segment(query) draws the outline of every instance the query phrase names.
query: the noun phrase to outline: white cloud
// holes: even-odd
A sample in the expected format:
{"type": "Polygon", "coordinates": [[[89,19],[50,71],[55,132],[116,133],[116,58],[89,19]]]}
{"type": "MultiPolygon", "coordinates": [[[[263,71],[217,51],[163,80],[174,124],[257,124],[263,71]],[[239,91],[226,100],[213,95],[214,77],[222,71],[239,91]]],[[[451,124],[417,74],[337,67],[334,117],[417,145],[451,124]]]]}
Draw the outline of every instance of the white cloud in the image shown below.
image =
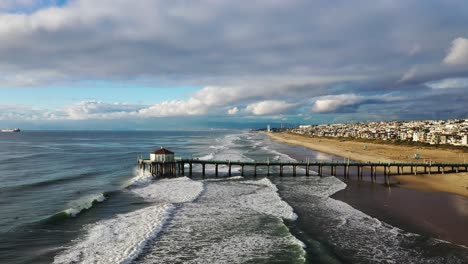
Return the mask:
{"type": "Polygon", "coordinates": [[[210,106],[222,106],[245,99],[261,94],[262,91],[258,89],[254,89],[243,87],[227,87],[211,86],[207,86],[202,89],[194,94],[193,97],[203,103],[210,106]]]}
{"type": "Polygon", "coordinates": [[[353,94],[342,94],[340,95],[334,95],[319,97],[314,103],[312,107],[312,111],[318,113],[333,112],[343,107],[356,105],[364,101],[365,97],[353,94]]]}
{"type": "Polygon", "coordinates": [[[377,95],[369,96],[365,96],[353,94],[341,94],[337,95],[331,95],[323,96],[315,98],[315,100],[312,106],[312,112],[321,113],[326,113],[343,111],[348,112],[355,112],[357,108],[361,105],[366,104],[378,104],[396,102],[405,100],[405,98],[400,96],[394,96],[390,94],[377,95]]]}
{"type": "Polygon", "coordinates": [[[175,100],[162,102],[140,110],[137,113],[139,117],[156,117],[179,116],[185,116],[200,115],[207,114],[210,107],[195,98],[191,98],[185,101],[181,100],[175,100]]]}
{"type": "Polygon", "coordinates": [[[443,61],[445,64],[452,65],[468,65],[468,39],[459,37],[452,41],[452,45],[447,55],[444,59],[443,61]]]}
{"type": "Polygon", "coordinates": [[[255,115],[261,115],[278,114],[283,113],[289,110],[297,105],[298,104],[289,103],[284,101],[270,100],[264,100],[266,101],[262,101],[254,103],[248,105],[245,109],[246,112],[251,113],[255,115]]]}
{"type": "Polygon", "coordinates": [[[94,100],[83,101],[75,104],[65,106],[61,108],[52,110],[42,108],[22,107],[0,106],[0,120],[84,120],[93,119],[97,120],[112,119],[143,118],[160,117],[190,116],[207,114],[210,108],[198,100],[193,98],[186,100],[178,100],[164,101],[150,106],[144,105],[138,105],[123,103],[110,103],[94,100]]]}
{"type": "Polygon", "coordinates": [[[238,113],[239,111],[238,107],[235,107],[228,109],[227,113],[230,115],[234,115],[238,113]]]}
{"type": "Polygon", "coordinates": [[[403,82],[410,81],[417,76],[418,72],[418,68],[413,66],[409,70],[405,72],[398,82],[403,82]]]}
{"type": "MultiPolygon", "coordinates": [[[[0,6],[10,7],[19,4],[23,6],[35,5],[41,7],[34,12],[18,13],[0,13],[0,75],[16,75],[28,76],[27,72],[42,70],[56,71],[64,82],[68,81],[96,79],[104,80],[117,78],[132,80],[142,76],[159,80],[189,80],[193,82],[218,78],[217,82],[200,82],[196,85],[225,85],[244,78],[261,79],[270,87],[275,84],[298,85],[294,80],[303,79],[309,76],[328,76],[336,81],[340,75],[355,78],[385,78],[401,71],[401,67],[408,67],[407,63],[394,63],[407,59],[395,57],[397,47],[405,46],[410,54],[419,54],[421,49],[418,43],[425,43],[424,50],[442,50],[439,39],[456,33],[465,24],[461,18],[454,16],[453,25],[438,28],[429,26],[438,21],[439,15],[427,20],[424,26],[411,22],[427,5],[422,1],[408,7],[405,3],[394,4],[403,8],[388,8],[388,1],[358,1],[366,4],[351,4],[345,1],[331,5],[320,2],[302,0],[296,1],[259,1],[249,2],[248,8],[233,1],[196,0],[187,1],[141,0],[74,0],[61,7],[53,6],[54,0],[0,0],[0,6]],[[396,36],[387,23],[394,25],[411,24],[411,27],[400,26],[396,36]],[[435,42],[426,32],[429,27],[438,37],[435,42]],[[359,17],[349,12],[350,7],[358,8],[359,17]],[[270,26],[278,24],[278,14],[284,19],[280,26],[270,26]],[[323,42],[327,39],[338,45],[327,45],[323,42]],[[378,51],[370,52],[374,46],[382,47],[378,51]],[[311,28],[315,29],[313,35],[307,34],[311,28]],[[371,37],[377,31],[380,38],[371,37]],[[267,76],[281,76],[272,80],[267,76]],[[390,41],[393,45],[381,45],[390,41]],[[413,36],[419,36],[416,43],[413,36]],[[396,14],[396,10],[406,10],[396,14]]],[[[50,78],[37,78],[40,80],[31,80],[25,85],[49,84],[50,78]]],[[[452,4],[442,5],[446,10],[454,9],[452,4]]],[[[248,83],[242,83],[255,88],[262,88],[248,83]]]]}
{"type": "Polygon", "coordinates": [[[96,119],[112,119],[125,118],[135,114],[138,111],[144,107],[139,105],[134,105],[123,103],[107,103],[99,101],[93,100],[89,100],[87,101],[83,101],[76,104],[71,105],[63,107],[61,110],[57,111],[57,119],[69,119],[73,120],[96,119]]]}
{"type": "Polygon", "coordinates": [[[426,85],[434,89],[439,89],[458,88],[467,88],[468,86],[468,78],[448,78],[446,79],[440,80],[432,82],[426,83],[426,85]]]}

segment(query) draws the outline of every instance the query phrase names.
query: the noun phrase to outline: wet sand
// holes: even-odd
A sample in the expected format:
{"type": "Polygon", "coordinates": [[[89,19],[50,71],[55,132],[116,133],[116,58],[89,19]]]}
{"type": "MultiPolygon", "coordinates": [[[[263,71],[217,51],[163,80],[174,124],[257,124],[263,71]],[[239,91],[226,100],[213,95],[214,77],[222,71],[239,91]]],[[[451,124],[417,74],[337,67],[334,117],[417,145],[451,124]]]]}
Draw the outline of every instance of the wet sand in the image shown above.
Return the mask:
{"type": "MultiPolygon", "coordinates": [[[[295,134],[287,133],[265,133],[271,138],[276,141],[292,145],[301,146],[318,151],[358,161],[385,162],[415,162],[414,155],[416,153],[420,155],[419,161],[448,162],[464,162],[468,161],[468,147],[466,151],[460,150],[442,149],[431,147],[423,147],[382,144],[360,142],[349,140],[345,140],[325,138],[313,138],[295,134]]],[[[437,191],[442,192],[447,192],[468,197],[468,173],[452,174],[436,174],[436,168],[434,167],[430,175],[420,174],[415,176],[411,175],[396,176],[395,178],[403,187],[414,188],[419,190],[433,192],[437,191]]]]}
{"type": "MultiPolygon", "coordinates": [[[[355,175],[351,175],[351,180],[346,181],[347,188],[333,195],[332,198],[340,200],[369,215],[401,229],[411,232],[437,238],[468,247],[468,198],[451,192],[440,192],[438,187],[433,188],[414,183],[418,186],[409,186],[405,183],[399,184],[394,187],[385,187],[381,182],[375,183],[369,182],[368,171],[364,171],[364,181],[355,181],[355,175]],[[411,188],[401,188],[402,186],[411,188]]],[[[306,149],[315,149],[299,144],[293,144],[280,150],[298,160],[304,160],[311,151],[306,149]]],[[[455,182],[461,179],[466,179],[467,175],[459,174],[446,174],[441,176],[450,176],[441,181],[455,182]]],[[[326,154],[325,158],[337,160],[338,156],[326,154]]],[[[406,175],[401,177],[410,177],[409,183],[412,178],[427,177],[420,175],[415,176],[406,175]]],[[[338,174],[338,178],[344,181],[342,175],[338,174]]],[[[436,178],[440,176],[434,174],[429,177],[436,178]]],[[[275,141],[279,142],[276,138],[272,137],[275,141]]],[[[377,177],[381,181],[383,177],[377,177]]]]}
{"type": "Polygon", "coordinates": [[[468,173],[464,172],[462,173],[440,174],[433,174],[429,175],[425,174],[421,175],[413,175],[393,176],[399,183],[401,187],[417,189],[421,191],[432,192],[444,192],[461,195],[467,197],[468,197],[468,173]]]}
{"type": "Polygon", "coordinates": [[[412,189],[393,187],[388,188],[378,184],[373,184],[369,182],[360,182],[352,180],[347,182],[347,188],[333,195],[332,198],[340,200],[365,213],[392,225],[413,233],[421,234],[452,242],[456,244],[463,245],[468,247],[468,199],[462,196],[447,193],[435,192],[430,193],[426,192],[422,192],[412,189]]]}

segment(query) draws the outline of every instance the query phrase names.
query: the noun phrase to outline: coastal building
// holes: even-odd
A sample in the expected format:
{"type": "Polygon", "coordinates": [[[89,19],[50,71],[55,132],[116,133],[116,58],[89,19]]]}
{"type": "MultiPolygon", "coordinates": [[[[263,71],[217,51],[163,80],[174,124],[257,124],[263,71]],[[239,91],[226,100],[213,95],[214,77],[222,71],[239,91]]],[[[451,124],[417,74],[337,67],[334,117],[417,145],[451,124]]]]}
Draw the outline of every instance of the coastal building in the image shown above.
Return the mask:
{"type": "Polygon", "coordinates": [[[150,153],[150,160],[154,162],[174,162],[174,152],[173,152],[162,147],[161,148],[150,153]]]}
{"type": "Polygon", "coordinates": [[[371,122],[363,123],[337,124],[305,125],[300,125],[294,128],[288,129],[290,132],[315,137],[338,137],[372,139],[411,141],[421,143],[434,144],[432,145],[442,144],[459,145],[468,147],[468,119],[452,119],[448,120],[428,120],[406,121],[371,122]]]}
{"type": "Polygon", "coordinates": [[[448,142],[447,135],[440,135],[439,140],[440,144],[447,144],[448,142]]]}

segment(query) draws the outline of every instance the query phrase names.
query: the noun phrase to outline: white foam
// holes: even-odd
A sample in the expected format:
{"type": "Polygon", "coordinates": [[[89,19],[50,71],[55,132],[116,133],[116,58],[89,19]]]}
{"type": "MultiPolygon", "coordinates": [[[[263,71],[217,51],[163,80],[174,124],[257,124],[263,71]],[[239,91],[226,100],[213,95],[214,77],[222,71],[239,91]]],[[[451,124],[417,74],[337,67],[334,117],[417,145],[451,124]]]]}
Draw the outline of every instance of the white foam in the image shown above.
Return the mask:
{"type": "Polygon", "coordinates": [[[239,197],[238,203],[245,207],[250,208],[258,212],[278,217],[285,219],[296,220],[297,216],[294,212],[292,207],[289,204],[282,200],[277,192],[278,190],[274,184],[267,178],[263,178],[263,179],[255,181],[243,181],[240,183],[246,184],[262,186],[264,188],[259,188],[254,192],[250,194],[244,195],[239,197]]]}
{"type": "Polygon", "coordinates": [[[82,211],[88,209],[92,207],[94,203],[99,202],[103,202],[106,198],[102,192],[101,194],[93,195],[86,196],[70,203],[69,206],[71,206],[70,208],[65,210],[64,212],[68,215],[74,217],[80,213],[82,211]]]}
{"type": "Polygon", "coordinates": [[[205,180],[205,190],[196,202],[183,204],[174,215],[163,234],[149,246],[149,250],[136,263],[255,263],[259,261],[276,260],[283,263],[303,263],[305,255],[304,244],[291,235],[281,218],[290,218],[292,209],[282,202],[272,183],[267,180],[252,181],[232,180],[217,181],[205,180]],[[277,258],[272,257],[279,251],[289,252],[277,258]],[[268,210],[261,210],[262,206],[268,206],[268,210]],[[280,207],[289,207],[286,210],[280,207]]]}
{"type": "Polygon", "coordinates": [[[270,153],[275,155],[274,157],[274,161],[275,160],[297,161],[297,160],[286,154],[280,152],[273,149],[271,149],[267,146],[261,148],[264,150],[270,152],[270,153]]]}
{"type": "Polygon", "coordinates": [[[298,177],[294,178],[284,178],[281,180],[287,184],[282,184],[283,188],[288,192],[293,192],[302,193],[314,196],[318,198],[327,198],[332,195],[339,191],[345,189],[347,185],[336,177],[298,177]]]}
{"type": "Polygon", "coordinates": [[[203,182],[197,181],[192,180],[186,177],[178,177],[180,178],[164,179],[155,181],[151,184],[146,185],[141,187],[131,188],[130,191],[134,193],[148,201],[153,202],[181,203],[194,201],[202,192],[204,188],[203,182]]]}
{"type": "MultiPolygon", "coordinates": [[[[219,150],[226,149],[227,147],[223,145],[218,145],[216,146],[212,145],[208,147],[212,149],[219,150]]],[[[218,139],[217,141],[219,141],[218,139]]]]}
{"type": "Polygon", "coordinates": [[[202,160],[212,160],[214,157],[214,153],[209,153],[211,154],[208,154],[197,159],[202,160]]]}
{"type": "Polygon", "coordinates": [[[242,176],[231,176],[233,177],[221,178],[212,179],[208,179],[202,180],[205,182],[212,182],[219,181],[236,180],[242,180],[245,178],[242,176]]]}
{"type": "Polygon", "coordinates": [[[430,258],[414,249],[429,246],[437,249],[443,242],[433,239],[421,238],[419,234],[410,233],[381,221],[362,212],[343,202],[329,197],[338,191],[344,189],[346,185],[334,177],[298,177],[296,178],[282,179],[280,183],[282,192],[287,197],[291,197],[293,202],[300,206],[303,214],[312,216],[311,226],[319,227],[321,235],[326,241],[350,258],[350,262],[395,263],[461,263],[457,261],[451,262],[451,257],[435,256],[430,258]],[[304,196],[304,201],[298,200],[304,196]],[[427,244],[422,247],[422,243],[427,244]]]}
{"type": "Polygon", "coordinates": [[[134,186],[145,186],[149,184],[153,181],[153,178],[151,174],[148,170],[143,171],[137,167],[135,167],[133,173],[134,177],[132,178],[124,184],[124,189],[125,187],[134,186]]]}
{"type": "Polygon", "coordinates": [[[175,207],[167,204],[160,204],[158,205],[145,208],[130,213],[118,215],[111,219],[99,221],[95,224],[88,227],[86,236],[60,254],[55,257],[54,263],[129,263],[138,256],[148,241],[155,238],[168,218],[170,212],[175,207]]]}
{"type": "MultiPolygon", "coordinates": [[[[267,252],[271,251],[274,252],[276,248],[274,247],[279,243],[285,243],[292,242],[293,244],[297,243],[297,239],[291,235],[285,238],[280,239],[265,235],[245,235],[241,236],[235,236],[224,239],[218,243],[214,243],[206,247],[202,247],[198,253],[196,258],[189,263],[216,263],[220,264],[237,263],[248,263],[252,262],[252,257],[259,254],[259,249],[267,252]]],[[[305,261],[305,251],[301,257],[301,259],[305,261]]],[[[303,243],[299,241],[298,246],[302,247],[303,243]]]]}

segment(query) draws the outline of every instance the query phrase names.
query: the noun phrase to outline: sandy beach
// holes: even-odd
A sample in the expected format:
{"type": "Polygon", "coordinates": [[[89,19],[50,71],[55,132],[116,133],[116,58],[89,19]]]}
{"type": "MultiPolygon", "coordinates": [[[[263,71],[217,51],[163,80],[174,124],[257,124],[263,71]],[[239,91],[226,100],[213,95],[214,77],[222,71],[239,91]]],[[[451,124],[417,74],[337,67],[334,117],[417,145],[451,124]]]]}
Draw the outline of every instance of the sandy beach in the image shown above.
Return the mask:
{"type": "MultiPolygon", "coordinates": [[[[351,180],[346,182],[347,188],[333,195],[332,198],[342,201],[367,214],[410,232],[434,237],[460,245],[468,246],[468,235],[465,227],[468,214],[468,195],[464,186],[468,186],[468,173],[456,173],[438,174],[433,173],[429,176],[424,174],[396,176],[394,181],[400,182],[398,186],[403,188],[389,188],[366,181],[351,180]]],[[[367,144],[368,150],[364,151],[362,147],[366,143],[328,139],[309,138],[292,134],[270,133],[269,136],[276,142],[300,147],[289,153],[286,147],[282,151],[297,159],[304,159],[308,153],[302,147],[329,154],[331,158],[344,157],[345,150],[349,150],[349,159],[367,161],[367,160],[378,161],[384,159],[390,161],[398,161],[398,156],[405,155],[411,155],[412,151],[418,150],[426,155],[437,156],[434,150],[427,150],[423,152],[416,148],[411,149],[405,146],[397,146],[374,144],[367,144]]],[[[450,150],[445,153],[449,157],[459,160],[459,154],[450,150]]]]}
{"type": "MultiPolygon", "coordinates": [[[[384,144],[380,144],[368,142],[359,142],[350,140],[346,140],[325,138],[314,138],[288,133],[268,133],[266,134],[274,140],[283,143],[294,145],[301,146],[321,152],[347,158],[358,161],[368,161],[375,162],[379,161],[388,162],[396,162],[400,161],[409,162],[415,162],[414,155],[419,154],[419,161],[448,162],[466,162],[468,159],[468,151],[448,149],[440,149],[432,147],[407,146],[384,144]]],[[[468,197],[468,173],[450,174],[439,174],[432,172],[431,175],[423,174],[413,175],[393,176],[402,187],[413,188],[423,191],[438,192],[447,192],[468,197]]]]}

